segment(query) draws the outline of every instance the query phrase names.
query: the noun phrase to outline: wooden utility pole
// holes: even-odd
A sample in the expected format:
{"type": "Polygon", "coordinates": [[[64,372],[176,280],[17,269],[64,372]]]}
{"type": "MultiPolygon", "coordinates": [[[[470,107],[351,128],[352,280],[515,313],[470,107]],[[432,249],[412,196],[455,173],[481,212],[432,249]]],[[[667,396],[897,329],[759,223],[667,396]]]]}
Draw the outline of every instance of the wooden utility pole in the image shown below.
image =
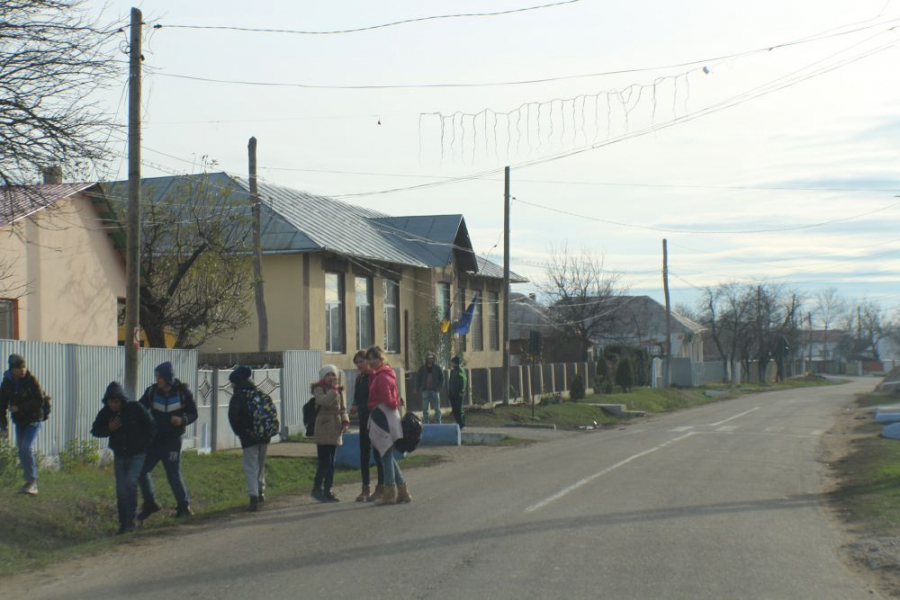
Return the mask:
{"type": "Polygon", "coordinates": [[[257,141],[255,137],[251,137],[248,144],[249,160],[249,180],[252,209],[252,222],[253,230],[255,298],[259,331],[259,352],[266,352],[268,345],[268,325],[264,294],[264,284],[262,274],[261,212],[261,204],[258,191],[257,170],[257,141]]]}
{"type": "Polygon", "coordinates": [[[503,307],[503,379],[504,383],[503,400],[504,405],[510,405],[510,358],[509,353],[510,349],[509,340],[510,335],[509,328],[510,286],[510,167],[506,166],[505,172],[504,215],[504,244],[503,307]]]}
{"type": "Polygon", "coordinates": [[[670,385],[670,375],[671,371],[670,367],[671,355],[671,313],[670,296],[668,278],[668,263],[667,240],[663,238],[663,277],[665,301],[666,313],[666,342],[665,346],[666,358],[664,365],[664,378],[663,387],[668,388],[670,385]]]}
{"type": "Polygon", "coordinates": [[[809,337],[809,349],[808,353],[809,359],[809,369],[811,372],[812,366],[812,356],[813,344],[812,340],[813,336],[813,330],[811,312],[808,312],[809,337]]]}
{"type": "Polygon", "coordinates": [[[141,210],[140,205],[141,187],[141,113],[142,13],[138,8],[131,8],[129,63],[128,172],[129,192],[126,232],[126,298],[125,331],[125,374],[124,381],[126,393],[131,399],[136,397],[138,382],[140,331],[139,321],[140,311],[140,286],[141,210]]]}

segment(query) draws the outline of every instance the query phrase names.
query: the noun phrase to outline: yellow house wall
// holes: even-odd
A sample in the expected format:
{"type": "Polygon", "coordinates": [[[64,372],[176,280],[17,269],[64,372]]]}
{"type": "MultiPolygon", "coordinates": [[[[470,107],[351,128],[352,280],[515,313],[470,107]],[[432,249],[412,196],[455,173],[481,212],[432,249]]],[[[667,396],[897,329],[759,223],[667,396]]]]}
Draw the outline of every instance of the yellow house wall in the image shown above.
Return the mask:
{"type": "Polygon", "coordinates": [[[76,195],[0,231],[0,262],[7,265],[8,277],[0,282],[0,298],[18,298],[18,333],[21,340],[115,346],[118,340],[117,317],[117,298],[125,296],[125,275],[123,262],[115,250],[90,200],[80,195],[76,195]]]}

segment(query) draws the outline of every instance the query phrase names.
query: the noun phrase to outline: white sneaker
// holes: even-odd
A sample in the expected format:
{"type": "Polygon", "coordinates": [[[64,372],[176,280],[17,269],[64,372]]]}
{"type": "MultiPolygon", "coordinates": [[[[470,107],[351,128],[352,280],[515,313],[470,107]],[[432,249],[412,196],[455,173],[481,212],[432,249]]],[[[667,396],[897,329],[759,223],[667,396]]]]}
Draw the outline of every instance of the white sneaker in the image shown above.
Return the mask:
{"type": "Polygon", "coordinates": [[[22,492],[28,495],[35,496],[39,494],[38,488],[36,482],[30,482],[24,486],[22,492]]]}

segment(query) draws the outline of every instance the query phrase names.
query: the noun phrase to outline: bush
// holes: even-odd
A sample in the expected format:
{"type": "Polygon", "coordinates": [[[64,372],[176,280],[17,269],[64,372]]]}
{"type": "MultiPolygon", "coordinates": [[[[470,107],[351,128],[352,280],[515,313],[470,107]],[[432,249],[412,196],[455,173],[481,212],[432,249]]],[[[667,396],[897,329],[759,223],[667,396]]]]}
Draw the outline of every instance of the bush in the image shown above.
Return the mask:
{"type": "Polygon", "coordinates": [[[621,358],[617,371],[616,378],[623,392],[628,392],[629,389],[633,387],[634,381],[632,370],[631,361],[626,358],[621,358]]]}
{"type": "Polygon", "coordinates": [[[7,485],[16,481],[18,473],[18,453],[16,448],[10,443],[4,440],[0,439],[0,484],[7,485]]]}
{"type": "Polygon", "coordinates": [[[612,362],[627,359],[631,362],[632,382],[631,386],[643,387],[651,384],[651,375],[650,371],[651,363],[651,358],[648,352],[642,347],[614,344],[604,347],[602,354],[603,357],[612,362]]]}
{"type": "Polygon", "coordinates": [[[68,442],[66,446],[59,454],[59,469],[65,471],[77,466],[82,465],[97,466],[100,460],[99,442],[95,440],[81,440],[75,439],[68,442]]]}
{"type": "Polygon", "coordinates": [[[573,401],[579,400],[585,398],[585,385],[583,377],[579,374],[572,379],[570,390],[570,399],[573,401]]]}
{"type": "Polygon", "coordinates": [[[609,365],[607,361],[603,356],[597,360],[597,369],[595,387],[595,393],[612,393],[613,389],[609,365]]]}

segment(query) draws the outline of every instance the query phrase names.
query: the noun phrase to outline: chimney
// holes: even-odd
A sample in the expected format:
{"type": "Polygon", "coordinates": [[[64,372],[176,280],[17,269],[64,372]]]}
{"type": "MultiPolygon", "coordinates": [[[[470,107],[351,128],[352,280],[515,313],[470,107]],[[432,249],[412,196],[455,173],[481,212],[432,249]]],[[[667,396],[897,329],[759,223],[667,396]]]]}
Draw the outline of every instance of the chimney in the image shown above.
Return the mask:
{"type": "Polygon", "coordinates": [[[41,170],[44,184],[59,184],[63,183],[63,176],[62,167],[57,165],[44,167],[41,170]]]}

